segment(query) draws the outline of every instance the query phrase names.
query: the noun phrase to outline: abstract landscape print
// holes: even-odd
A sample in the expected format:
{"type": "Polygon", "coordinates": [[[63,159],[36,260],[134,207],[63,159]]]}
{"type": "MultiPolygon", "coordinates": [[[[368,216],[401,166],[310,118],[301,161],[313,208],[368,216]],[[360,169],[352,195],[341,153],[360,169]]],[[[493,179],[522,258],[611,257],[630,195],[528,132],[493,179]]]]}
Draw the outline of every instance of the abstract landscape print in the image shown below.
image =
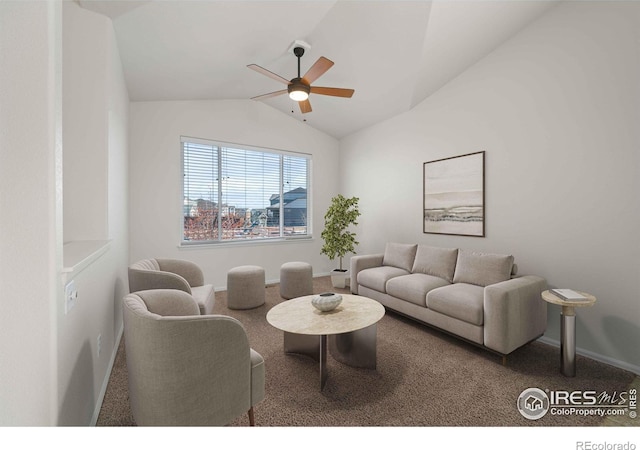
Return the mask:
{"type": "Polygon", "coordinates": [[[424,187],[423,232],[428,233],[475,236],[483,237],[485,233],[484,228],[484,151],[473,153],[423,163],[424,187]]]}

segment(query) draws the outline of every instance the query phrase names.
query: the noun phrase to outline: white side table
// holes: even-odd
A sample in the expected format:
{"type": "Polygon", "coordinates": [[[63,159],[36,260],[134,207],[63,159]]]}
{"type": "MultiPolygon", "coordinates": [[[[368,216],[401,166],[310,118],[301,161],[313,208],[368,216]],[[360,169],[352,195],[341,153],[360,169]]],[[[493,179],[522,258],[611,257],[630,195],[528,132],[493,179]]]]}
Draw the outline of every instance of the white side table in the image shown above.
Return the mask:
{"type": "Polygon", "coordinates": [[[561,373],[566,376],[571,377],[575,377],[576,373],[576,364],[575,359],[576,348],[575,325],[575,307],[591,306],[596,302],[596,298],[592,295],[584,292],[576,291],[588,299],[585,301],[577,301],[565,300],[555,295],[549,290],[545,290],[542,294],[542,298],[546,301],[550,303],[562,306],[561,319],[561,373]]]}

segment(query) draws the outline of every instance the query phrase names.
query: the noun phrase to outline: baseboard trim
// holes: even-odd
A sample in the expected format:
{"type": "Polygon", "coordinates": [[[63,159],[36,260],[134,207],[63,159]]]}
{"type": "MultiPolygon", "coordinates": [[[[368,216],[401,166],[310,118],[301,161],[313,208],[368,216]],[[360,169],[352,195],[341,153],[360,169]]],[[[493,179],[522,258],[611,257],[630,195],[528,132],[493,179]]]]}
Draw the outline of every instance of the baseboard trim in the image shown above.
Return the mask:
{"type": "MultiPolygon", "coordinates": [[[[640,375],[640,366],[635,365],[606,356],[581,348],[576,347],[576,353],[594,360],[631,372],[637,375],[640,375]]],[[[543,336],[537,341],[555,347],[560,348],[560,341],[543,336]]]]}
{"type": "Polygon", "coordinates": [[[108,367],[98,399],[91,421],[90,426],[96,426],[102,406],[108,385],[109,380],[111,375],[119,347],[124,330],[123,325],[117,335],[116,342],[114,348],[112,349],[112,353],[108,367]]]}
{"type": "MultiPolygon", "coordinates": [[[[327,273],[315,273],[311,276],[314,278],[318,278],[330,276],[330,272],[325,272],[327,273]]],[[[280,279],[279,278],[277,279],[266,280],[266,283],[267,285],[271,285],[280,283],[280,279]]]]}

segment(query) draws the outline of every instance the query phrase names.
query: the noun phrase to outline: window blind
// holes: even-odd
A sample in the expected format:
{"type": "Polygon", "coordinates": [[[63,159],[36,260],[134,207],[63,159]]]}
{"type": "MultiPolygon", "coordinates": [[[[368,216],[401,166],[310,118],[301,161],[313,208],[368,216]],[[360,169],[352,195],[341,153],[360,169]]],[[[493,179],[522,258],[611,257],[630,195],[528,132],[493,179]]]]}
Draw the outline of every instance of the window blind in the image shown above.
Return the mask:
{"type": "Polygon", "coordinates": [[[183,243],[215,242],[254,239],[268,239],[310,235],[307,218],[308,206],[310,157],[306,155],[290,154],[277,151],[267,151],[233,145],[182,138],[183,194],[183,243]]]}

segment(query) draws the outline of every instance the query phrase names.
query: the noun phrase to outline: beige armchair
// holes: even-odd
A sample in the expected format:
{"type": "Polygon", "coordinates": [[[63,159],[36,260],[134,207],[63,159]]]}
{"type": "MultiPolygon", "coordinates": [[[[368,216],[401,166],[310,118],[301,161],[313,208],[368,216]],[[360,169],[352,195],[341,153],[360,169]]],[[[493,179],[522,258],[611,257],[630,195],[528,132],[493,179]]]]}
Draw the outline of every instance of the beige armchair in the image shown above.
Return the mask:
{"type": "Polygon", "coordinates": [[[198,307],[191,296],[179,290],[161,290],[141,291],[125,296],[123,303],[125,349],[129,381],[130,403],[134,419],[139,426],[179,426],[200,425],[204,426],[225,425],[247,412],[250,425],[255,425],[253,407],[264,398],[265,368],[262,356],[250,348],[245,330],[240,322],[233,318],[221,315],[200,315],[198,307]]]}
{"type": "Polygon", "coordinates": [[[177,289],[191,294],[196,301],[202,315],[211,314],[215,303],[215,294],[213,285],[205,285],[203,273],[199,266],[190,261],[174,259],[145,259],[132,264],[128,269],[129,289],[131,293],[143,290],[162,289],[177,289]]]}

